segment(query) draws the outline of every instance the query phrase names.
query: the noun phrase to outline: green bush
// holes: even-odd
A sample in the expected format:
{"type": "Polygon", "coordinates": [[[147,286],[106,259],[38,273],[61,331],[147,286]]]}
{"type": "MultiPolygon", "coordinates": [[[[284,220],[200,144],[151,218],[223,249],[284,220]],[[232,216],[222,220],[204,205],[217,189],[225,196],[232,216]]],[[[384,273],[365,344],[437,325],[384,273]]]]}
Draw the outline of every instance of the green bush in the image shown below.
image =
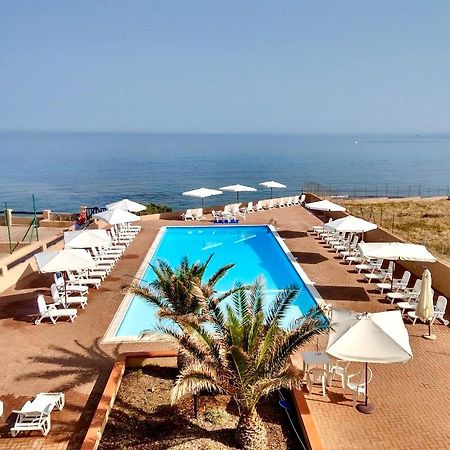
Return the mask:
{"type": "Polygon", "coordinates": [[[167,212],[171,212],[173,210],[169,206],[160,204],[150,203],[146,205],[146,210],[142,213],[147,214],[155,214],[167,212]]]}

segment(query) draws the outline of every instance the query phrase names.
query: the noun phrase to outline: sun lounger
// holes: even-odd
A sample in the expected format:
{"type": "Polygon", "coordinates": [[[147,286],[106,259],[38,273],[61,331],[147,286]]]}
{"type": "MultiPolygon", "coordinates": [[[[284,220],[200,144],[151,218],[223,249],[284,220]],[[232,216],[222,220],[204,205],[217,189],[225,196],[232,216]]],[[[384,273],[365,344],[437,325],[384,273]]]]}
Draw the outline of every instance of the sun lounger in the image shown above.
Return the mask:
{"type": "MultiPolygon", "coordinates": [[[[436,304],[434,306],[433,319],[432,317],[431,324],[437,319],[441,320],[445,325],[449,325],[449,321],[444,318],[445,313],[447,305],[447,300],[444,296],[440,295],[437,300],[436,304]]],[[[418,319],[420,320],[417,315],[415,311],[409,311],[407,314],[408,318],[415,324],[418,319]]]]}
{"type": "Polygon", "coordinates": [[[88,286],[80,284],[74,284],[69,281],[66,283],[62,275],[58,276],[56,272],[54,275],[54,280],[59,292],[65,292],[70,295],[74,293],[84,295],[88,295],[88,286]]]}
{"type": "Polygon", "coordinates": [[[194,220],[194,218],[192,214],[192,210],[191,209],[187,209],[186,212],[181,215],[182,220],[186,221],[190,220],[194,220]]]}
{"type": "Polygon", "coordinates": [[[245,208],[242,208],[242,212],[247,213],[252,213],[256,211],[253,208],[253,203],[254,202],[250,201],[245,208]]]}
{"type": "Polygon", "coordinates": [[[199,221],[203,220],[204,216],[203,215],[203,208],[192,209],[192,215],[194,219],[195,220],[199,220],[199,221]]]}
{"type": "Polygon", "coordinates": [[[67,274],[69,279],[72,284],[91,285],[98,289],[100,286],[102,279],[97,277],[90,277],[88,274],[84,273],[78,274],[74,274],[68,270],[67,274]]]}
{"type": "Polygon", "coordinates": [[[40,431],[45,436],[47,435],[51,428],[50,414],[55,407],[59,410],[63,409],[65,402],[64,393],[59,392],[57,393],[40,393],[31,401],[27,401],[20,410],[14,410],[13,413],[17,414],[16,420],[14,425],[10,430],[13,437],[17,436],[18,433],[24,431],[40,431]]]}
{"type": "Polygon", "coordinates": [[[51,284],[51,293],[53,304],[57,306],[60,305],[66,308],[73,305],[81,306],[83,310],[87,305],[87,300],[88,300],[86,296],[74,296],[66,295],[58,291],[56,284],[51,284]]]}
{"type": "Polygon", "coordinates": [[[44,296],[41,294],[39,294],[37,300],[39,311],[40,317],[34,321],[36,325],[40,324],[43,320],[49,318],[54,325],[59,318],[69,318],[73,322],[77,316],[77,309],[58,309],[54,304],[47,305],[44,296]]]}
{"type": "Polygon", "coordinates": [[[256,205],[255,209],[257,212],[260,211],[264,211],[264,202],[262,201],[258,201],[256,205]]]}
{"type": "Polygon", "coordinates": [[[394,267],[394,262],[390,261],[387,269],[379,268],[378,269],[374,268],[370,273],[364,274],[364,279],[368,282],[373,282],[378,281],[385,282],[388,280],[392,279],[394,267]]]}
{"type": "Polygon", "coordinates": [[[395,292],[391,292],[387,294],[387,299],[392,303],[395,301],[409,301],[412,299],[418,298],[420,294],[421,285],[422,281],[421,279],[417,279],[414,284],[413,288],[405,288],[404,290],[400,290],[395,292]]]}
{"type": "Polygon", "coordinates": [[[401,279],[393,279],[392,282],[387,282],[379,283],[375,284],[382,294],[383,294],[384,290],[390,290],[394,292],[397,291],[402,290],[406,288],[409,282],[411,274],[409,271],[405,271],[403,274],[401,279]]]}

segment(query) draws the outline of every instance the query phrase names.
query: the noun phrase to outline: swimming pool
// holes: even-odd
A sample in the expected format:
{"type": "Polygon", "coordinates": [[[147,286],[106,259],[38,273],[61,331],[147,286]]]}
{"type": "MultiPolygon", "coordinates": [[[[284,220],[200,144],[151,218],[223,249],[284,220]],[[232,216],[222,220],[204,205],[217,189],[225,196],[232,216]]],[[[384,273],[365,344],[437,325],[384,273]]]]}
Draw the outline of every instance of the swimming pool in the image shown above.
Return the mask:
{"type": "MultiPolygon", "coordinates": [[[[182,258],[187,255],[190,262],[204,261],[212,254],[214,255],[204,276],[209,277],[220,267],[229,263],[236,264],[216,286],[218,291],[226,291],[237,282],[248,284],[253,282],[258,276],[262,276],[265,283],[266,301],[273,299],[280,290],[289,285],[295,284],[301,289],[289,312],[288,321],[299,316],[321,301],[320,296],[273,227],[269,226],[216,226],[163,227],[160,231],[156,239],[136,276],[145,284],[154,280],[155,275],[149,264],[161,259],[167,262],[173,267],[178,266],[182,258]]],[[[105,340],[117,341],[138,339],[141,332],[145,330],[154,330],[160,321],[156,318],[156,309],[137,296],[128,294],[125,298],[106,334],[105,340]]]]}

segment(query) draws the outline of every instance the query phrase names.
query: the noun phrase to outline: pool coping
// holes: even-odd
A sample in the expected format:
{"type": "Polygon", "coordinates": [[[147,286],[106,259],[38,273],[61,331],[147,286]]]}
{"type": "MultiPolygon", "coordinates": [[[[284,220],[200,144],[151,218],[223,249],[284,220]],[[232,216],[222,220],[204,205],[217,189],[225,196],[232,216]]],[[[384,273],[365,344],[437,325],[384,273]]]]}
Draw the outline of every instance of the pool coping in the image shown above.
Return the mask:
{"type": "MultiPolygon", "coordinates": [[[[167,339],[164,335],[156,333],[150,334],[143,337],[135,336],[116,336],[115,334],[119,328],[130,306],[134,294],[128,291],[121,302],[102,339],[101,344],[127,343],[140,342],[161,342],[167,339]]],[[[227,227],[265,227],[269,229],[278,244],[290,262],[319,307],[323,309],[326,305],[316,288],[290,250],[273,225],[264,225],[216,224],[210,228],[227,227]]],[[[140,279],[148,268],[149,262],[155,253],[165,233],[168,228],[193,228],[184,226],[162,226],[158,232],[149,249],[144,257],[143,261],[133,278],[140,279]]],[[[206,226],[198,226],[198,228],[203,228],[206,226]]]]}

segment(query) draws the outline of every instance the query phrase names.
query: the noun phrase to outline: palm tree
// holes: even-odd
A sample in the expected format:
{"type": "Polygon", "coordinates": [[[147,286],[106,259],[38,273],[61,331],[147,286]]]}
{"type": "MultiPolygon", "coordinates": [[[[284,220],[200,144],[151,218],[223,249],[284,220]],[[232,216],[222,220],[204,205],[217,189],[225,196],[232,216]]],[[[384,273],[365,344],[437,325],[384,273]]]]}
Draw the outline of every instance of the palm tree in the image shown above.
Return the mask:
{"type": "Polygon", "coordinates": [[[327,329],[328,325],[319,308],[313,309],[304,316],[293,321],[286,327],[281,327],[288,309],[299,292],[298,287],[292,286],[281,291],[270,305],[263,307],[263,283],[258,279],[250,288],[242,288],[235,291],[230,302],[224,307],[220,307],[216,301],[207,301],[211,324],[207,327],[194,321],[189,324],[185,323],[182,330],[165,329],[191,357],[190,363],[181,370],[172,393],[172,404],[186,394],[196,395],[204,391],[231,395],[238,407],[239,417],[237,428],[237,439],[244,449],[251,450],[267,449],[267,439],[265,427],[257,411],[256,407],[261,397],[281,388],[299,387],[301,383],[301,373],[291,364],[290,356],[311,338],[327,329]]]}
{"type": "Polygon", "coordinates": [[[203,282],[204,275],[213,255],[210,255],[204,263],[197,262],[190,264],[187,256],[183,258],[178,268],[173,269],[164,260],[158,260],[156,265],[150,265],[156,275],[156,279],[147,286],[136,284],[130,285],[130,290],[158,308],[157,313],[158,317],[171,319],[180,326],[186,321],[200,323],[205,320],[204,313],[206,313],[206,301],[213,298],[218,302],[229,296],[232,290],[226,292],[216,297],[215,286],[235,264],[229,264],[221,267],[210,277],[203,282]]]}
{"type": "MultiPolygon", "coordinates": [[[[157,307],[157,317],[170,319],[182,328],[185,323],[194,323],[199,324],[210,319],[207,315],[207,301],[219,302],[230,295],[234,290],[226,291],[220,295],[216,295],[215,286],[228,272],[235,264],[229,264],[221,267],[210,277],[203,282],[204,275],[213,255],[210,255],[204,263],[196,262],[191,265],[187,256],[183,258],[178,268],[172,269],[164,260],[158,260],[156,265],[151,266],[156,275],[156,279],[147,286],[136,284],[130,285],[130,290],[144,299],[149,303],[157,307]]],[[[178,353],[178,365],[180,369],[186,364],[188,356],[181,346],[178,353]]]]}

